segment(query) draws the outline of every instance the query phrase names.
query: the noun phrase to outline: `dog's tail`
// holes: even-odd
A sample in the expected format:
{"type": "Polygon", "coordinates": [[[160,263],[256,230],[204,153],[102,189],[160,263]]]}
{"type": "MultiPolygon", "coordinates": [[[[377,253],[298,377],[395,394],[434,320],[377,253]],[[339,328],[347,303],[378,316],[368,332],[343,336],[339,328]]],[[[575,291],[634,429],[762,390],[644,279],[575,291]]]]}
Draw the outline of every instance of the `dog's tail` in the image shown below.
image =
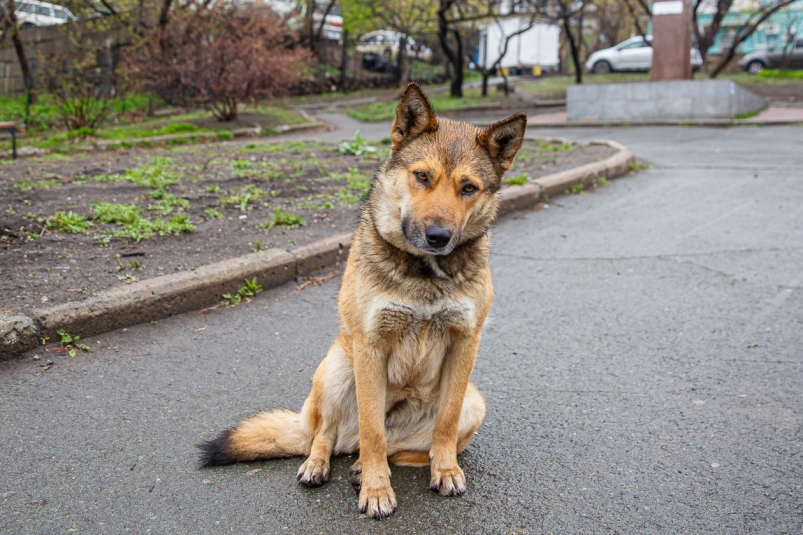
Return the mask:
{"type": "Polygon", "coordinates": [[[276,410],[268,412],[264,412],[241,422],[235,427],[227,430],[216,438],[197,445],[202,451],[201,468],[244,462],[302,455],[309,455],[311,446],[313,435],[305,430],[299,413],[287,410],[276,410]]]}

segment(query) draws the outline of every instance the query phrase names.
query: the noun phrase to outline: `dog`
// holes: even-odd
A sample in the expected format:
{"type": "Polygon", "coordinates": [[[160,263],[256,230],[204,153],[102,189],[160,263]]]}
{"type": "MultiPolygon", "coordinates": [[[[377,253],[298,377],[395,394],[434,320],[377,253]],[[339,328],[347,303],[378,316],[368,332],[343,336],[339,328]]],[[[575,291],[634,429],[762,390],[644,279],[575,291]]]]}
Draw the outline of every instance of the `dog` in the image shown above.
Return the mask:
{"type": "Polygon", "coordinates": [[[489,259],[491,223],[497,214],[501,178],[511,166],[522,143],[527,119],[522,112],[482,129],[469,124],[437,117],[424,92],[413,82],[404,91],[391,128],[391,151],[379,170],[361,210],[339,292],[340,335],[314,373],[312,389],[300,413],[283,410],[266,411],[241,423],[202,445],[202,467],[293,456],[307,456],[297,475],[300,484],[311,487],[323,485],[330,477],[330,456],[359,452],[359,459],[349,470],[351,483],[359,494],[359,511],[379,520],[393,514],[398,504],[391,485],[389,464],[431,467],[430,488],[444,496],[460,495],[466,491],[466,479],[456,457],[465,450],[484,418],[486,409],[482,395],[469,380],[493,296],[489,259]]]}

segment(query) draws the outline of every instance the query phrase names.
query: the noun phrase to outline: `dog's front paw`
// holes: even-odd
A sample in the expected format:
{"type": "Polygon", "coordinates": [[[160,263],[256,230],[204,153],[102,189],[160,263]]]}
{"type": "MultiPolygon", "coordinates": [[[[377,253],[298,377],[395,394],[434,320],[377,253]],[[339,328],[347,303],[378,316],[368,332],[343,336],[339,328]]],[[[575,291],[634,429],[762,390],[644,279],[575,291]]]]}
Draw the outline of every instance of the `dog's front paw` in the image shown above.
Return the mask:
{"type": "Polygon", "coordinates": [[[455,463],[447,468],[442,468],[432,463],[431,473],[430,490],[437,492],[442,496],[451,496],[462,495],[466,490],[466,480],[463,470],[455,463]]]}
{"type": "Polygon", "coordinates": [[[396,495],[390,485],[390,470],[386,467],[380,470],[372,469],[366,470],[360,462],[354,464],[358,469],[362,468],[362,472],[359,505],[361,513],[365,513],[365,516],[378,519],[386,518],[393,514],[396,509],[396,495]]]}
{"type": "Polygon", "coordinates": [[[364,486],[360,491],[359,508],[361,512],[366,514],[366,516],[376,519],[383,519],[389,517],[395,512],[397,505],[395,494],[390,486],[383,488],[370,490],[364,486]]]}
{"type": "Polygon", "coordinates": [[[300,466],[297,475],[298,481],[303,485],[309,487],[318,487],[329,481],[330,465],[328,459],[314,459],[311,457],[300,466]]]}

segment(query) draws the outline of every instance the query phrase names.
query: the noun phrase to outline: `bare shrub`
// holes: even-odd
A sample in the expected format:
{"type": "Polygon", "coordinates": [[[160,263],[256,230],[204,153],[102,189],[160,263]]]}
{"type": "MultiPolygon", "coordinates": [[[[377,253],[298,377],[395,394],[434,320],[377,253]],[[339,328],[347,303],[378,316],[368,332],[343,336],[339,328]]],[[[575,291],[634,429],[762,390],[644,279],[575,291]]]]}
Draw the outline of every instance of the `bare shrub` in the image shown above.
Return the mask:
{"type": "Polygon", "coordinates": [[[238,103],[284,95],[300,77],[309,60],[309,50],[288,48],[296,40],[284,21],[269,9],[238,9],[227,7],[214,7],[209,9],[177,11],[165,26],[152,29],[128,57],[128,70],[132,79],[138,80],[146,90],[156,94],[170,104],[181,106],[202,106],[210,108],[220,120],[227,121],[236,119],[238,103]]]}

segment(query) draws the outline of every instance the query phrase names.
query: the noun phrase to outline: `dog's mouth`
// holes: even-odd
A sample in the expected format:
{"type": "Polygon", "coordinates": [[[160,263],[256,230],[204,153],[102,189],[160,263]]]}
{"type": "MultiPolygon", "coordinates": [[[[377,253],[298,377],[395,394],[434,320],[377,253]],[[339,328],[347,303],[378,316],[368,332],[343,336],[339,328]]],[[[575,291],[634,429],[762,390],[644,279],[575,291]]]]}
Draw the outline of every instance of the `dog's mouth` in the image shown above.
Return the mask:
{"type": "Polygon", "coordinates": [[[402,224],[402,231],[404,236],[411,245],[417,249],[425,253],[442,256],[450,254],[454,249],[459,240],[459,232],[446,227],[435,225],[424,225],[413,222],[409,219],[403,219],[402,224]]]}

